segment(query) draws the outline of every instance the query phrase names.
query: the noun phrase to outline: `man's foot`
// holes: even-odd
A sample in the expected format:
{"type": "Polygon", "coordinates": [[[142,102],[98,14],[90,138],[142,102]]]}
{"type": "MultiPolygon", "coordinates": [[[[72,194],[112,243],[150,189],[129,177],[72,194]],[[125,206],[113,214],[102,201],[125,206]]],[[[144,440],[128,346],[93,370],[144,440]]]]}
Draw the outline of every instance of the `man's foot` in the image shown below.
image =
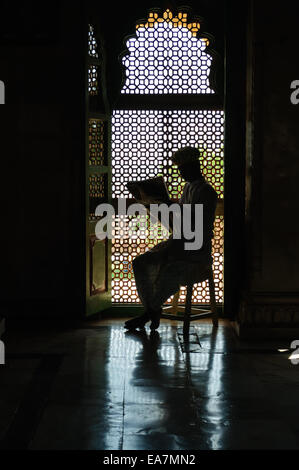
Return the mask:
{"type": "Polygon", "coordinates": [[[145,324],[150,320],[150,318],[148,314],[144,314],[139,317],[136,317],[126,321],[124,327],[130,330],[132,330],[138,328],[144,328],[145,324]]]}
{"type": "Polygon", "coordinates": [[[151,323],[150,328],[152,331],[158,329],[160,324],[160,318],[162,310],[161,308],[160,310],[153,312],[150,313],[151,321],[152,319],[151,323]]]}

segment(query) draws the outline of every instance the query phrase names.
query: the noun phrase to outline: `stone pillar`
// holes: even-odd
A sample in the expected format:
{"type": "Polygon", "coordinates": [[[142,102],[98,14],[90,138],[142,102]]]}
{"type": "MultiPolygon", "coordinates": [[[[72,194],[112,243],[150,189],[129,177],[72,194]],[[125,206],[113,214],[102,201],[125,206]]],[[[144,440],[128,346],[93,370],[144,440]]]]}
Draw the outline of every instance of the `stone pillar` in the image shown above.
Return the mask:
{"type": "Polygon", "coordinates": [[[259,2],[252,0],[248,32],[246,147],[246,207],[245,211],[247,264],[246,279],[237,321],[241,336],[288,337],[295,339],[299,325],[299,220],[298,215],[299,161],[299,106],[291,103],[291,82],[299,79],[299,68],[298,53],[299,47],[298,18],[288,3],[259,2]]]}

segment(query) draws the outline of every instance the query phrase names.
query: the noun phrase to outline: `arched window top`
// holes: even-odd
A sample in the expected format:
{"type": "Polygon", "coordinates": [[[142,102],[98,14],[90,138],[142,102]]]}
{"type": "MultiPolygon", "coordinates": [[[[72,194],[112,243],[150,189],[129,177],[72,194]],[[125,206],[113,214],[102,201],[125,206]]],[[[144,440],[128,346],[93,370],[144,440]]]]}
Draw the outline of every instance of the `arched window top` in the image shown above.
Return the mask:
{"type": "Polygon", "coordinates": [[[175,17],[170,10],[166,10],[160,18],[157,12],[151,12],[146,23],[136,24],[136,36],[129,38],[126,44],[129,54],[123,57],[122,61],[126,69],[126,80],[120,93],[129,94],[212,94],[215,92],[210,88],[209,77],[212,58],[205,50],[209,43],[209,38],[197,37],[201,25],[197,21],[189,22],[187,13],[180,12],[175,17]]]}

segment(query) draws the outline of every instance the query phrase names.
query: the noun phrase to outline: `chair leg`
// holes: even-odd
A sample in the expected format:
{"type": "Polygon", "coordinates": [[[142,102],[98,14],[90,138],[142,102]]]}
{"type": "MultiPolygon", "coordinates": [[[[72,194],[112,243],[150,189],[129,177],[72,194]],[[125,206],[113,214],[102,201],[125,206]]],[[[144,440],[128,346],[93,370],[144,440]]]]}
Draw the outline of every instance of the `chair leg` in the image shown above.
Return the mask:
{"type": "Polygon", "coordinates": [[[211,304],[212,318],[213,325],[214,327],[218,327],[218,313],[216,304],[215,293],[215,288],[213,275],[213,271],[211,270],[209,274],[209,279],[208,277],[209,284],[210,304],[211,304]]]}
{"type": "Polygon", "coordinates": [[[177,314],[178,304],[179,299],[181,290],[180,288],[174,295],[171,303],[172,307],[172,314],[177,314]]]}
{"type": "Polygon", "coordinates": [[[193,285],[194,284],[189,284],[187,287],[186,299],[185,306],[184,316],[183,335],[185,340],[189,340],[190,317],[192,301],[193,285]]]}

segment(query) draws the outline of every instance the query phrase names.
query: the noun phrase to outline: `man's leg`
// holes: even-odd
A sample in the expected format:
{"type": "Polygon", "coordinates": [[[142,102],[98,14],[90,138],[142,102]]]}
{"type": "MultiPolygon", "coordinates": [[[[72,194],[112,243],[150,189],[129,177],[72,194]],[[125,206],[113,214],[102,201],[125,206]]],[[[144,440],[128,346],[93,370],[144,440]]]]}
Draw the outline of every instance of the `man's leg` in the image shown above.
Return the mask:
{"type": "Polygon", "coordinates": [[[152,320],[150,327],[153,330],[158,329],[160,322],[160,318],[162,311],[162,306],[168,298],[179,290],[180,285],[184,284],[184,280],[186,276],[186,263],[181,261],[167,263],[157,266],[156,257],[152,256],[152,253],[148,252],[149,256],[141,255],[134,260],[134,272],[139,296],[145,308],[145,314],[138,318],[130,320],[126,324],[126,326],[135,328],[144,326],[147,321],[152,320]]]}
{"type": "Polygon", "coordinates": [[[173,295],[179,290],[180,286],[184,284],[184,280],[186,276],[186,263],[182,261],[176,261],[165,264],[161,269],[155,281],[155,294],[152,299],[151,305],[152,311],[152,320],[151,329],[156,329],[159,327],[163,304],[173,295]]]}
{"type": "Polygon", "coordinates": [[[163,256],[156,250],[150,250],[145,253],[136,257],[133,261],[133,267],[136,286],[139,297],[144,307],[145,311],[142,316],[129,320],[125,323],[125,327],[134,329],[135,328],[143,328],[147,321],[151,320],[152,308],[152,300],[156,294],[155,291],[155,284],[161,267],[161,263],[163,263],[163,256]]]}
{"type": "Polygon", "coordinates": [[[155,288],[156,280],[158,276],[159,272],[162,267],[161,259],[157,253],[150,250],[143,254],[136,257],[133,261],[133,267],[136,286],[139,297],[146,311],[152,310],[152,300],[155,293],[155,288]]]}

